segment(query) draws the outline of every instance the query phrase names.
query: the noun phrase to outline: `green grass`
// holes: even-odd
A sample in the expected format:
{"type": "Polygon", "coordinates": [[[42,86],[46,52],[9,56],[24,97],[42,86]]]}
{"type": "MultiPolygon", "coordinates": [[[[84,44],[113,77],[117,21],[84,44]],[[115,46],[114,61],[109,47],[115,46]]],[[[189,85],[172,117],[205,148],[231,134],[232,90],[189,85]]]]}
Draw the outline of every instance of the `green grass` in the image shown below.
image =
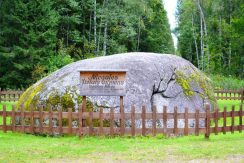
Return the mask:
{"type": "Polygon", "coordinates": [[[165,138],[162,136],[154,137],[137,137],[133,138],[125,137],[105,138],[93,137],[85,137],[81,139],[77,137],[59,137],[59,138],[35,136],[31,135],[15,133],[5,133],[0,132],[0,162],[68,162],[72,161],[76,162],[87,161],[101,161],[106,162],[118,160],[126,161],[129,160],[146,160],[150,161],[155,160],[156,161],[164,160],[168,161],[201,159],[208,160],[227,160],[234,156],[243,158],[244,154],[244,133],[239,133],[214,136],[216,135],[211,135],[209,140],[204,139],[204,135],[198,136],[193,136],[174,138],[165,138]]]}
{"type": "MultiPolygon", "coordinates": [[[[242,133],[235,132],[234,134],[228,133],[225,135],[221,134],[217,135],[211,134],[209,140],[205,140],[204,135],[196,136],[189,136],[173,138],[166,138],[162,135],[158,135],[155,137],[137,137],[133,138],[129,137],[116,137],[112,138],[106,137],[86,137],[80,138],[75,136],[53,137],[33,136],[35,135],[8,132],[4,133],[0,130],[0,162],[101,162],[124,161],[134,160],[135,161],[158,161],[173,162],[181,160],[186,161],[193,160],[194,162],[215,161],[220,162],[224,161],[231,162],[244,162],[244,132],[242,133]]],[[[239,105],[240,101],[226,101],[222,100],[217,103],[222,109],[225,104],[229,108],[233,105],[239,105]]],[[[7,110],[11,110],[12,103],[7,102],[7,110]]],[[[2,110],[2,104],[0,104],[0,110],[2,110]]]]}

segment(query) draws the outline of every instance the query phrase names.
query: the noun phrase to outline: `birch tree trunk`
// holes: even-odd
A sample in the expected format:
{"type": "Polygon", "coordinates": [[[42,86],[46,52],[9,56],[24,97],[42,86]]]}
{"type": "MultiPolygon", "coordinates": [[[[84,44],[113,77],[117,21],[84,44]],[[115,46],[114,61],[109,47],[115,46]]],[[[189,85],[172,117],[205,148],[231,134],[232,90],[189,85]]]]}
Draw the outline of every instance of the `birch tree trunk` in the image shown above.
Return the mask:
{"type": "Polygon", "coordinates": [[[106,56],[107,44],[107,20],[105,23],[104,34],[104,38],[103,51],[103,55],[106,56]]]}
{"type": "Polygon", "coordinates": [[[203,23],[201,15],[200,16],[200,31],[201,29],[200,34],[201,38],[200,36],[201,40],[201,63],[202,61],[201,66],[202,70],[204,70],[204,47],[203,32],[203,23]]]}
{"type": "MultiPolygon", "coordinates": [[[[204,29],[205,38],[207,39],[208,34],[207,31],[207,27],[204,14],[202,8],[200,4],[200,2],[201,1],[197,0],[197,5],[199,9],[201,22],[201,36],[202,38],[200,39],[203,39],[203,35],[202,34],[204,33],[202,33],[204,29]]],[[[207,52],[206,56],[207,55],[208,59],[207,68],[209,72],[210,57],[208,43],[206,43],[207,52]]],[[[202,50],[204,50],[204,40],[203,42],[202,46],[203,44],[202,50]]]]}
{"type": "MultiPolygon", "coordinates": [[[[102,26],[103,20],[101,17],[100,21],[99,26],[98,38],[97,47],[97,53],[100,53],[100,46],[101,36],[102,26]]],[[[106,0],[103,1],[103,5],[102,9],[104,10],[106,0]]]]}
{"type": "Polygon", "coordinates": [[[192,25],[193,35],[195,47],[197,60],[197,65],[199,69],[199,58],[198,47],[196,37],[194,26],[194,18],[192,13],[192,25]]]}
{"type": "Polygon", "coordinates": [[[91,18],[92,20],[91,15],[90,13],[89,26],[89,33],[88,40],[90,44],[91,38],[91,18]]]}
{"type": "Polygon", "coordinates": [[[141,22],[141,18],[139,15],[138,28],[138,32],[137,45],[137,49],[136,47],[137,51],[139,51],[140,40],[141,28],[141,24],[140,26],[141,22]]]}
{"type": "MultiPolygon", "coordinates": [[[[107,13],[108,14],[106,9],[106,16],[105,23],[104,32],[104,36],[103,51],[103,56],[106,56],[107,46],[107,25],[108,27],[107,20],[107,15],[108,17],[107,13]]],[[[105,6],[107,9],[107,6],[108,0],[105,0],[105,6]]]]}
{"type": "MultiPolygon", "coordinates": [[[[96,18],[96,0],[94,0],[94,43],[96,48],[97,46],[97,36],[96,31],[97,27],[96,18]]],[[[97,55],[97,50],[95,52],[97,55]]]]}

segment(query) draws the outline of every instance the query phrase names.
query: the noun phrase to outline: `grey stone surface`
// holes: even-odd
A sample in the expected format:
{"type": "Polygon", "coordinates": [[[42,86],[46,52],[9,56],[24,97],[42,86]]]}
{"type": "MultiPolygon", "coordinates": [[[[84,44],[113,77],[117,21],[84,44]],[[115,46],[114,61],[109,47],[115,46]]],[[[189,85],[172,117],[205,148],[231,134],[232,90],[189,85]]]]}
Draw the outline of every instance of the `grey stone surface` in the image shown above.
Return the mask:
{"type": "MultiPolygon", "coordinates": [[[[79,61],[68,65],[53,73],[36,83],[34,86],[38,86],[40,83],[44,83],[44,87],[39,94],[42,101],[45,101],[53,90],[63,93],[69,87],[73,88],[79,95],[79,86],[80,82],[78,69],[127,69],[126,90],[126,95],[124,98],[124,103],[125,111],[129,112],[132,105],[136,105],[136,112],[141,112],[141,106],[145,104],[147,111],[151,111],[151,106],[156,105],[160,113],[164,105],[168,106],[168,111],[173,112],[174,105],[178,107],[178,112],[184,112],[184,108],[188,107],[190,112],[194,112],[195,108],[199,108],[200,112],[205,110],[203,108],[205,97],[199,95],[204,95],[204,91],[195,84],[191,83],[193,91],[197,90],[193,97],[187,97],[184,93],[180,85],[175,80],[176,77],[175,72],[179,70],[187,74],[190,74],[199,70],[188,61],[177,56],[168,54],[143,53],[136,52],[132,53],[127,53],[89,59],[79,61]]],[[[87,97],[91,102],[97,106],[115,107],[119,111],[119,97],[114,97],[98,96],[96,97],[87,97]]],[[[79,106],[76,103],[76,108],[79,106]]]]}

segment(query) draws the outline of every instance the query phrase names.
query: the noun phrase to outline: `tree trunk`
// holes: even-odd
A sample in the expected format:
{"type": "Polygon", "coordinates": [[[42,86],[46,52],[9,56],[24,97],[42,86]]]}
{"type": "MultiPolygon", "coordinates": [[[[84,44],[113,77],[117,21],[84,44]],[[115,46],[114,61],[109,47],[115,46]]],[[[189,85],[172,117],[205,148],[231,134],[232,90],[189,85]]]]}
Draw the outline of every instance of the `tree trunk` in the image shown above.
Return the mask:
{"type": "Polygon", "coordinates": [[[91,15],[90,13],[89,26],[89,33],[88,40],[90,44],[91,36],[91,15]]]}
{"type": "Polygon", "coordinates": [[[197,60],[197,65],[199,69],[199,58],[198,47],[195,33],[194,24],[194,18],[192,13],[192,25],[193,35],[195,47],[197,60]]]}
{"type": "Polygon", "coordinates": [[[104,34],[104,38],[103,51],[103,55],[106,56],[107,44],[107,20],[105,23],[104,34]]]}
{"type": "MultiPolygon", "coordinates": [[[[107,48],[107,25],[108,27],[107,20],[107,16],[108,16],[106,12],[106,17],[104,31],[104,36],[103,51],[103,56],[106,56],[107,52],[106,54],[107,48]]],[[[105,8],[107,8],[107,6],[108,0],[105,0],[105,8]]]]}
{"type": "MultiPolygon", "coordinates": [[[[97,29],[96,24],[96,0],[94,0],[94,43],[96,48],[97,46],[97,40],[96,27],[97,29]]],[[[95,50],[96,55],[97,54],[97,50],[95,50]]]]}
{"type": "Polygon", "coordinates": [[[139,51],[140,40],[141,28],[141,24],[140,26],[141,21],[141,17],[139,15],[138,29],[138,35],[137,42],[137,46],[136,50],[139,51]]]}
{"type": "MultiPolygon", "coordinates": [[[[201,26],[201,37],[202,37],[203,37],[202,32],[204,31],[202,31],[204,29],[205,38],[207,38],[208,34],[207,31],[207,27],[204,14],[201,6],[199,0],[197,0],[197,4],[200,12],[201,26]],[[203,26],[203,29],[202,28],[203,26]]],[[[208,58],[208,61],[207,68],[209,72],[210,57],[208,44],[206,42],[207,53],[208,54],[206,54],[208,58]]],[[[202,50],[204,50],[204,41],[202,45],[203,45],[202,49],[203,48],[202,50]]],[[[202,39],[203,39],[203,38],[200,38],[202,39]]]]}
{"type": "MultiPolygon", "coordinates": [[[[230,37],[228,41],[229,41],[229,52],[228,59],[228,63],[229,75],[231,71],[231,62],[232,56],[231,41],[231,34],[230,37]]],[[[231,0],[229,0],[229,25],[231,28],[231,22],[232,16],[231,11],[232,13],[232,5],[231,7],[232,3],[231,0]]]]}
{"type": "MultiPolygon", "coordinates": [[[[103,19],[101,18],[99,26],[99,32],[98,36],[97,49],[97,53],[100,53],[100,45],[101,35],[102,25],[103,19]]],[[[106,0],[104,0],[103,3],[103,8],[102,8],[104,12],[104,8],[106,0]]]]}
{"type": "Polygon", "coordinates": [[[200,34],[201,38],[200,36],[201,40],[201,63],[202,61],[201,66],[202,70],[204,70],[204,48],[203,33],[203,23],[201,15],[200,16],[200,31],[201,29],[200,34]]]}

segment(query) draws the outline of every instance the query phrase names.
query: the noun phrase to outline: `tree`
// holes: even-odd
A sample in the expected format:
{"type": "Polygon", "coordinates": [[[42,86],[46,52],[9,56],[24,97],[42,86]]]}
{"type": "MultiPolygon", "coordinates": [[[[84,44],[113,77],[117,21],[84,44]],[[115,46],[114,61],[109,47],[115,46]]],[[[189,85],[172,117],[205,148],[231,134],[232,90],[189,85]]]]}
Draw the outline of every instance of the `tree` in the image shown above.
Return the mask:
{"type": "Polygon", "coordinates": [[[1,16],[0,21],[0,27],[1,31],[0,40],[1,54],[0,52],[1,67],[5,67],[5,69],[1,68],[0,73],[4,77],[0,79],[0,85],[3,87],[19,87],[25,87],[31,83],[32,83],[31,74],[37,64],[43,65],[45,61],[50,54],[54,53],[56,45],[56,27],[58,19],[58,16],[56,12],[53,8],[53,3],[51,0],[33,1],[27,2],[23,0],[18,0],[14,1],[3,1],[0,7],[1,16]]]}

